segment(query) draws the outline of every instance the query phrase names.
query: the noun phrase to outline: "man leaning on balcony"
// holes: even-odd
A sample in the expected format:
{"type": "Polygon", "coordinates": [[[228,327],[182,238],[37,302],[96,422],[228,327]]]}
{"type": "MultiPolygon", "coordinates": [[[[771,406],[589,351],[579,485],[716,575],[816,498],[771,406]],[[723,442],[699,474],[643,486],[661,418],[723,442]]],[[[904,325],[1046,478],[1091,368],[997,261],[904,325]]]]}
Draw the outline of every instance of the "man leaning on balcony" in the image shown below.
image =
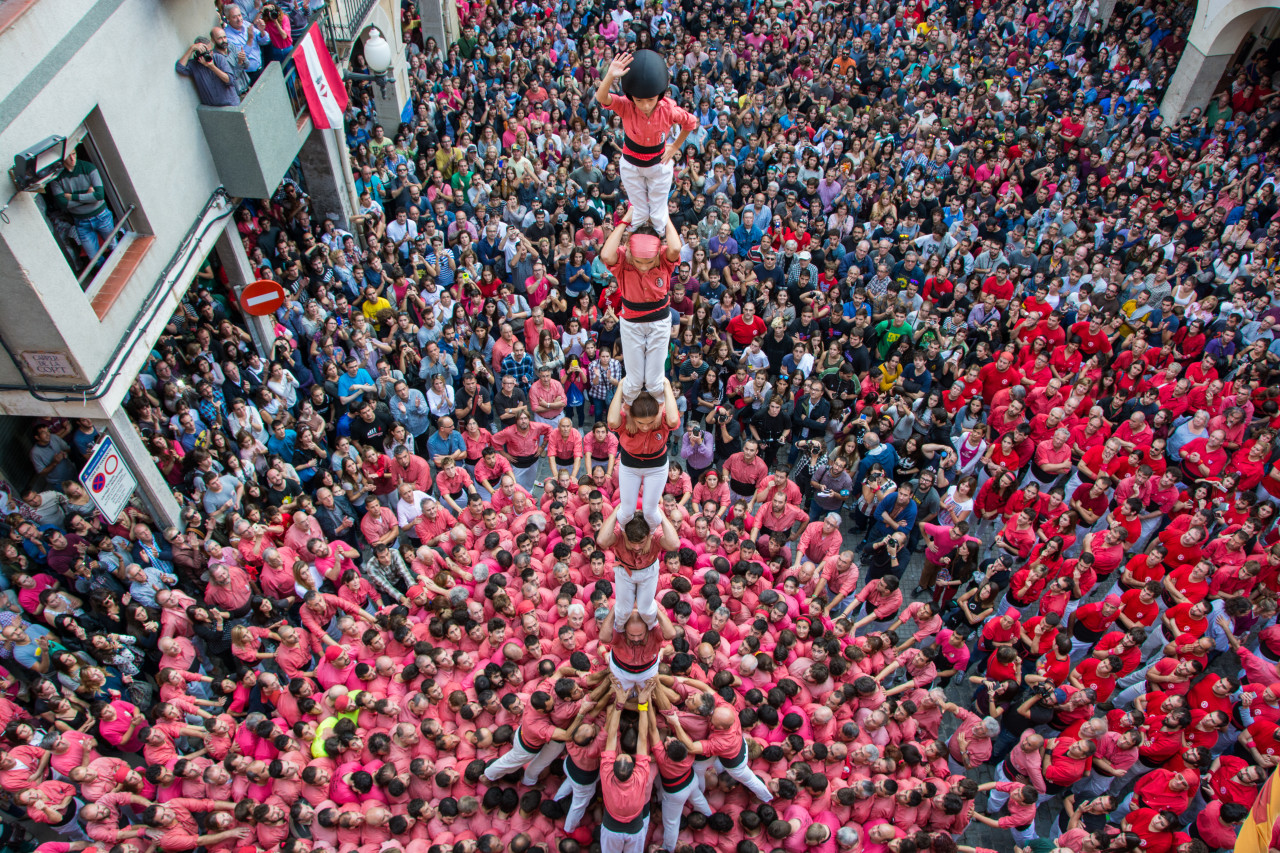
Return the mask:
{"type": "Polygon", "coordinates": [[[270,39],[260,21],[251,22],[247,19],[241,6],[233,2],[228,2],[223,5],[224,28],[229,44],[232,61],[245,71],[251,84],[256,82],[262,71],[263,63],[262,47],[270,44],[270,39]]]}
{"type": "Polygon", "coordinates": [[[194,43],[175,64],[175,71],[180,75],[192,78],[201,103],[206,106],[235,106],[241,102],[235,83],[235,74],[228,57],[215,51],[209,38],[202,36],[196,38],[194,43]]]}

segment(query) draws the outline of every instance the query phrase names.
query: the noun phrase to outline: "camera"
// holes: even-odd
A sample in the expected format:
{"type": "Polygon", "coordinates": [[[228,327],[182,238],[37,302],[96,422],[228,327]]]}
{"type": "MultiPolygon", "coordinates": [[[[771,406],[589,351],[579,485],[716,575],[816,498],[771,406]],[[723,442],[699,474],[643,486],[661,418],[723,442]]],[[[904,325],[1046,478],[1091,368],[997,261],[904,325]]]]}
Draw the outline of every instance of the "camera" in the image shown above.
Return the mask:
{"type": "Polygon", "coordinates": [[[211,57],[211,52],[206,49],[202,48],[195,51],[193,55],[197,62],[207,62],[211,57]]]}
{"type": "Polygon", "coordinates": [[[263,7],[262,12],[263,16],[265,19],[274,21],[279,19],[281,14],[280,8],[274,4],[268,4],[263,7]]]}

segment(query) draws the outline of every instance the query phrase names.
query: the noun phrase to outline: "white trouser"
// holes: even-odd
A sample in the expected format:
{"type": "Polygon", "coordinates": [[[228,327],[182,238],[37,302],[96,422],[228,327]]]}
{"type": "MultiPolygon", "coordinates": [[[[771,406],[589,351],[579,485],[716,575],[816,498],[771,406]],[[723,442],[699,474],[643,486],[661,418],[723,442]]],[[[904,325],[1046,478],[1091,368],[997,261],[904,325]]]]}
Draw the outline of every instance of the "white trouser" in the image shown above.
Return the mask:
{"type": "Polygon", "coordinates": [[[523,784],[529,787],[536,785],[539,775],[564,751],[564,742],[550,741],[537,752],[531,752],[522,745],[519,739],[519,728],[512,742],[512,748],[498,759],[486,769],[485,776],[491,783],[518,769],[524,768],[523,784]]]}
{"type": "Polygon", "coordinates": [[[643,484],[643,517],[649,524],[651,529],[656,531],[660,525],[658,510],[668,477],[668,468],[665,464],[651,468],[632,468],[624,464],[619,464],[619,501],[617,521],[623,526],[635,516],[636,505],[643,484]]]}
{"type": "Polygon", "coordinates": [[[633,609],[637,609],[650,630],[656,625],[658,612],[656,598],[659,575],[659,564],[656,560],[651,566],[645,569],[630,573],[622,565],[616,565],[614,589],[615,594],[614,625],[615,631],[623,631],[633,609]]]}
{"type": "MultiPolygon", "coordinates": [[[[750,768],[750,763],[745,751],[746,743],[744,738],[744,752],[742,760],[734,767],[728,767],[717,757],[714,762],[715,769],[719,772],[723,772],[743,785],[763,802],[768,803],[773,799],[773,795],[767,788],[759,777],[755,775],[750,768]]],[[[695,770],[701,774],[705,768],[700,762],[695,764],[695,770]]]]}
{"type": "MultiPolygon", "coordinates": [[[[1165,635],[1163,622],[1157,620],[1148,631],[1148,635],[1140,650],[1141,657],[1145,661],[1159,660],[1164,646],[1169,642],[1165,635]]],[[[1164,613],[1164,605],[1160,603],[1161,612],[1164,613]]]]}
{"type": "Polygon", "coordinates": [[[642,826],[634,833],[619,833],[601,825],[600,832],[600,843],[601,853],[644,853],[646,839],[648,835],[650,817],[646,816],[643,821],[642,826]]]}
{"type": "Polygon", "coordinates": [[[623,352],[624,374],[621,384],[624,404],[630,405],[642,390],[646,390],[661,402],[664,394],[664,373],[671,335],[671,320],[666,316],[650,322],[633,322],[623,318],[620,327],[620,337],[623,352]]]}
{"type": "Polygon", "coordinates": [[[1085,795],[1090,798],[1095,798],[1107,794],[1116,778],[1102,774],[1095,770],[1088,776],[1076,783],[1072,788],[1076,793],[1085,795]]]}
{"type": "Polygon", "coordinates": [[[640,689],[648,680],[657,676],[659,671],[659,660],[655,660],[652,666],[640,673],[634,673],[624,670],[617,666],[610,653],[609,658],[609,666],[610,672],[622,685],[628,691],[640,689]]]}
{"type": "Polygon", "coordinates": [[[527,467],[512,466],[512,472],[517,483],[521,487],[532,494],[537,482],[537,472],[540,460],[536,460],[533,464],[527,467]]]}
{"type": "Polygon", "coordinates": [[[673,180],[673,163],[660,163],[648,166],[637,166],[623,157],[619,164],[619,175],[628,200],[633,210],[631,224],[633,230],[648,222],[655,229],[660,237],[664,237],[668,218],[668,201],[673,180]]]}
{"type": "Polygon", "coordinates": [[[712,811],[697,780],[693,778],[681,791],[670,793],[661,789],[660,777],[655,775],[655,780],[660,790],[663,831],[663,851],[676,851],[682,813],[686,802],[691,803],[694,810],[710,817],[712,811]]]}
{"type": "MultiPolygon", "coordinates": [[[[996,789],[989,790],[985,813],[992,815],[1005,805],[1009,798],[1009,793],[996,789]]],[[[1001,783],[1013,781],[1008,778],[1004,770],[1004,760],[995,766],[994,781],[1001,783]]],[[[1015,749],[1020,748],[1016,744],[1015,749]]]]}
{"type": "MultiPolygon", "coordinates": [[[[572,793],[572,800],[564,822],[564,832],[569,833],[574,831],[582,819],[595,794],[598,783],[598,774],[595,775],[590,783],[583,783],[576,780],[571,776],[566,767],[566,777],[553,799],[560,800],[572,793]]],[[[572,759],[566,758],[566,762],[572,759]]]]}
{"type": "Polygon", "coordinates": [[[541,414],[534,414],[534,418],[536,422],[548,425],[553,427],[557,427],[560,421],[564,416],[563,410],[553,417],[546,417],[541,414]]]}
{"type": "Polygon", "coordinates": [[[1138,542],[1131,547],[1130,552],[1144,551],[1153,536],[1164,520],[1163,516],[1142,520],[1138,542]]]}

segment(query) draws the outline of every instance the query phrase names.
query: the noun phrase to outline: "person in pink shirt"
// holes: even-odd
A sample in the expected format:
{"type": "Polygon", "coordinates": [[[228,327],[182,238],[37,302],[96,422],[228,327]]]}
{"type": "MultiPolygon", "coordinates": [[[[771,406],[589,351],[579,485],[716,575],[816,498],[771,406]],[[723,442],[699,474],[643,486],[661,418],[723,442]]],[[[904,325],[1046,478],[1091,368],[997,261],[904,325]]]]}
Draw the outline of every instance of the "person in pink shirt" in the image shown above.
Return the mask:
{"type": "Polygon", "coordinates": [[[799,570],[802,561],[807,561],[815,566],[823,565],[826,561],[838,555],[843,541],[843,535],[840,529],[841,521],[839,514],[833,512],[825,515],[821,521],[810,522],[805,528],[798,542],[792,569],[799,570]]]}
{"type": "Polygon", "coordinates": [[[896,617],[902,604],[903,596],[899,586],[899,579],[893,575],[887,575],[876,580],[868,582],[856,595],[849,599],[843,615],[851,615],[859,606],[864,604],[869,612],[854,623],[854,631],[864,626],[877,622],[889,622],[896,617]]]}
{"type": "Polygon", "coordinates": [[[905,607],[889,627],[888,631],[895,631],[908,622],[915,622],[915,630],[910,637],[897,646],[899,651],[913,645],[919,644],[922,646],[932,644],[942,626],[942,619],[932,604],[924,602],[913,602],[905,607]]]}
{"type": "Polygon", "coordinates": [[[528,388],[528,399],[536,422],[554,428],[558,427],[562,421],[567,398],[563,385],[553,377],[551,367],[544,365],[538,369],[538,379],[528,388]]]}

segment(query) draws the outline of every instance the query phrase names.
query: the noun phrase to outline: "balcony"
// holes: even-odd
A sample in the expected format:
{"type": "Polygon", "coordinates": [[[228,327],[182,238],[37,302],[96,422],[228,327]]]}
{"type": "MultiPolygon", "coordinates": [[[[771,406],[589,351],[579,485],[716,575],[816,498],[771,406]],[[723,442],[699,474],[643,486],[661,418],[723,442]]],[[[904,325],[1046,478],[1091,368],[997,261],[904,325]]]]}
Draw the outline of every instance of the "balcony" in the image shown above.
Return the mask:
{"type": "Polygon", "coordinates": [[[222,184],[231,196],[243,198],[269,198],[279,185],[302,146],[311,128],[305,97],[297,77],[297,72],[291,55],[284,63],[273,62],[265,66],[260,77],[236,107],[198,107],[198,114],[222,184]]]}
{"type": "Polygon", "coordinates": [[[342,63],[349,57],[352,45],[360,34],[362,26],[377,0],[329,0],[320,17],[323,26],[325,38],[337,62],[342,63]]]}

